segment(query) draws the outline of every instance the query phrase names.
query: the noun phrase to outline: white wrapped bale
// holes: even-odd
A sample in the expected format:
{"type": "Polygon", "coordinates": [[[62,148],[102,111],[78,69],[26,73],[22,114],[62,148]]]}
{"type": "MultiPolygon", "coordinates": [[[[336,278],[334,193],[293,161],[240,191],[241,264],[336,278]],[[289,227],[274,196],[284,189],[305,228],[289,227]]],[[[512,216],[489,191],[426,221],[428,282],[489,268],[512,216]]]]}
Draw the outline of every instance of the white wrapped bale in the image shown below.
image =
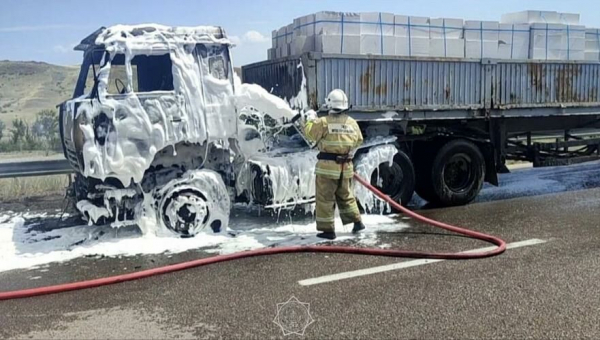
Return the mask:
{"type": "Polygon", "coordinates": [[[478,59],[485,58],[498,58],[498,42],[494,41],[479,41],[467,40],[465,43],[465,57],[478,59]]]}
{"type": "Polygon", "coordinates": [[[272,48],[276,48],[277,46],[277,38],[278,32],[277,30],[273,30],[272,33],[272,48]]]}
{"type": "Polygon", "coordinates": [[[554,11],[545,11],[527,10],[525,11],[515,12],[502,14],[501,19],[501,23],[512,24],[516,24],[525,23],[529,24],[538,23],[543,23],[556,24],[560,23],[560,17],[558,13],[554,11]]]}
{"type": "Polygon", "coordinates": [[[287,44],[287,26],[283,26],[285,27],[282,27],[277,30],[276,41],[276,47],[278,48],[282,48],[286,46],[287,44]]]}
{"type": "Polygon", "coordinates": [[[463,26],[464,24],[462,19],[443,18],[439,18],[433,19],[433,17],[430,21],[430,33],[429,37],[432,39],[463,39],[463,26]]]}
{"type": "Polygon", "coordinates": [[[373,35],[394,36],[394,14],[390,13],[378,12],[370,12],[366,13],[359,13],[360,23],[360,35],[373,35]]]}
{"type": "Polygon", "coordinates": [[[478,41],[482,40],[491,41],[497,41],[499,38],[499,22],[495,21],[483,21],[467,20],[464,25],[465,35],[466,40],[478,41]]]}
{"type": "Polygon", "coordinates": [[[360,54],[360,36],[356,35],[350,36],[332,35],[328,35],[320,34],[315,36],[315,51],[318,52],[333,54],[360,54]]]}
{"type": "Polygon", "coordinates": [[[514,59],[523,60],[529,58],[529,47],[530,33],[528,24],[499,24],[499,30],[498,53],[498,58],[505,59],[514,59]]]}
{"type": "Polygon", "coordinates": [[[584,54],[585,60],[592,61],[600,61],[600,30],[596,29],[588,28],[585,35],[585,47],[584,54]]]}
{"type": "Polygon", "coordinates": [[[315,51],[315,35],[311,36],[295,36],[291,45],[290,43],[291,49],[290,53],[295,56],[300,55],[307,52],[315,51]]]}
{"type": "Polygon", "coordinates": [[[583,60],[592,61],[596,61],[596,62],[600,61],[600,51],[585,51],[584,55],[585,59],[583,60]]]}
{"type": "Polygon", "coordinates": [[[294,37],[299,36],[311,36],[315,35],[315,14],[310,14],[294,19],[294,37]]]}
{"type": "Polygon", "coordinates": [[[395,37],[395,55],[400,56],[428,57],[430,49],[429,42],[429,38],[423,38],[415,37],[417,38],[399,37],[395,37]]]}
{"type": "Polygon", "coordinates": [[[394,15],[394,36],[399,37],[422,38],[430,38],[430,18],[426,17],[419,17],[399,15],[394,15]]]}
{"type": "Polygon", "coordinates": [[[395,55],[395,36],[386,36],[378,34],[360,34],[360,54],[385,55],[395,55]]]}
{"type": "Polygon", "coordinates": [[[315,26],[314,30],[316,35],[360,35],[360,16],[356,13],[347,13],[323,11],[315,14],[315,26]]]}
{"type": "Polygon", "coordinates": [[[453,39],[433,38],[429,40],[429,56],[436,57],[461,58],[465,57],[465,39],[453,39]]]}
{"type": "Polygon", "coordinates": [[[465,58],[498,58],[499,30],[499,23],[495,21],[481,21],[467,20],[464,27],[465,33],[465,58]]]}
{"type": "Polygon", "coordinates": [[[282,58],[290,56],[290,45],[286,43],[284,45],[277,47],[276,52],[276,58],[282,58]]]}
{"type": "Polygon", "coordinates": [[[287,44],[291,44],[293,40],[294,26],[293,24],[290,24],[286,26],[286,42],[287,44]]]}
{"type": "Polygon", "coordinates": [[[549,24],[532,24],[530,30],[530,59],[553,60],[585,60],[585,27],[577,25],[549,24]]]}

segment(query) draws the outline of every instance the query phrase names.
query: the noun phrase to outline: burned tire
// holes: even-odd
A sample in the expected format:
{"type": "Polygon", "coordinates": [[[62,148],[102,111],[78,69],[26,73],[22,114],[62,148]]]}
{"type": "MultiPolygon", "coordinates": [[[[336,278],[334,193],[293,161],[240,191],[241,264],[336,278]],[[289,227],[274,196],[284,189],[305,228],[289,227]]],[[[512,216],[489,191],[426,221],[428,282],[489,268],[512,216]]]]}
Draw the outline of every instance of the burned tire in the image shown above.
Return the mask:
{"type": "Polygon", "coordinates": [[[460,139],[451,141],[441,147],[432,161],[429,174],[431,179],[429,183],[425,182],[426,178],[423,177],[418,191],[420,196],[432,203],[444,206],[455,206],[467,204],[473,200],[478,194],[482,187],[485,175],[485,161],[483,156],[478,147],[470,141],[460,139]]]}
{"type": "Polygon", "coordinates": [[[393,160],[391,165],[387,162],[381,163],[371,176],[370,180],[371,184],[400,204],[405,205],[409,203],[414,193],[415,185],[415,171],[411,160],[404,152],[398,151],[393,160]]]}
{"type": "Polygon", "coordinates": [[[158,221],[164,230],[185,237],[194,236],[205,230],[215,233],[219,233],[228,226],[230,207],[230,199],[225,185],[220,175],[213,171],[203,169],[188,171],[180,178],[171,181],[155,193],[155,203],[158,209],[158,221]]]}
{"type": "MultiPolygon", "coordinates": [[[[355,170],[358,175],[370,181],[372,185],[395,201],[405,205],[411,200],[414,193],[415,181],[415,171],[411,160],[404,152],[399,150],[392,146],[388,145],[382,147],[382,153],[377,149],[381,147],[375,147],[364,154],[358,157],[355,166],[355,170]],[[390,165],[390,157],[393,160],[390,165]]],[[[355,184],[355,193],[360,208],[364,211],[371,213],[380,213],[385,212],[387,206],[381,204],[379,200],[366,189],[359,184],[355,184]]]]}

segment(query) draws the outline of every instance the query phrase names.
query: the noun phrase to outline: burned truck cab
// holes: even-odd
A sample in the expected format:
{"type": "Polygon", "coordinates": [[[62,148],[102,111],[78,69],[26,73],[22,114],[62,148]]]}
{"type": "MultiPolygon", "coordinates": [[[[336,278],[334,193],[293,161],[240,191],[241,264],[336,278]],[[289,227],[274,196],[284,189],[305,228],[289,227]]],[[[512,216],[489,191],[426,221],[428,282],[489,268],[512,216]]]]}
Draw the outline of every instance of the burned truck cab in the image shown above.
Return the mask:
{"type": "Polygon", "coordinates": [[[60,127],[64,153],[76,173],[74,192],[79,211],[92,223],[137,224],[146,210],[158,211],[157,222],[180,234],[194,234],[201,228],[224,224],[222,211],[229,211],[229,198],[222,179],[231,164],[227,146],[237,133],[237,115],[234,101],[234,80],[229,51],[230,44],[224,31],[218,27],[169,27],[156,25],[102,27],[81,41],[75,49],[85,54],[73,98],[60,105],[60,127]],[[181,181],[183,173],[202,168],[198,173],[186,174],[187,181],[181,181]],[[144,209],[144,205],[154,205],[154,209],[144,209]],[[199,184],[210,188],[197,188],[199,184]]]}

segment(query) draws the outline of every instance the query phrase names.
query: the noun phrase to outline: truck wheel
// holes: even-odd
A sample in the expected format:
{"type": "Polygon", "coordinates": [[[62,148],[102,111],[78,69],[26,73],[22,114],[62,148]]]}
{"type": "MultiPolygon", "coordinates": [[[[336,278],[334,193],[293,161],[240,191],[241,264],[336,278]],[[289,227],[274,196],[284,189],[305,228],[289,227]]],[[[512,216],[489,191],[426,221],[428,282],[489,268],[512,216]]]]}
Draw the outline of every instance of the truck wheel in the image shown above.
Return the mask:
{"type": "Polygon", "coordinates": [[[420,150],[413,156],[417,157],[415,160],[416,178],[415,191],[420,197],[428,202],[434,202],[436,199],[436,195],[432,183],[432,170],[433,156],[428,156],[436,152],[433,150],[420,150]]]}
{"type": "Polygon", "coordinates": [[[215,233],[221,232],[228,224],[230,209],[230,199],[225,185],[218,173],[208,170],[195,170],[185,173],[180,179],[172,180],[155,195],[158,209],[158,222],[166,229],[183,237],[189,237],[194,236],[209,227],[215,233]]]}
{"type": "Polygon", "coordinates": [[[412,162],[408,156],[403,151],[398,151],[393,160],[391,166],[388,161],[381,163],[371,176],[371,184],[385,194],[389,196],[395,201],[405,205],[409,203],[414,193],[415,183],[415,174],[412,162]]]}
{"type": "Polygon", "coordinates": [[[431,177],[430,186],[426,183],[421,183],[423,192],[426,197],[422,197],[433,203],[445,206],[455,206],[467,204],[473,200],[477,196],[481,189],[483,184],[485,173],[485,161],[482,154],[476,145],[466,140],[452,140],[441,147],[432,162],[430,170],[431,177]]]}
{"type": "MultiPolygon", "coordinates": [[[[371,184],[383,193],[389,196],[395,201],[405,205],[410,201],[414,193],[415,179],[415,173],[412,162],[408,156],[402,151],[398,150],[394,157],[391,165],[388,159],[382,160],[376,168],[371,168],[367,153],[365,159],[358,158],[355,169],[358,174],[370,180],[371,184]]],[[[355,191],[359,203],[363,210],[373,213],[381,213],[383,206],[378,203],[378,199],[373,196],[367,189],[357,184],[355,191]],[[365,201],[361,203],[361,199],[365,201]]]]}

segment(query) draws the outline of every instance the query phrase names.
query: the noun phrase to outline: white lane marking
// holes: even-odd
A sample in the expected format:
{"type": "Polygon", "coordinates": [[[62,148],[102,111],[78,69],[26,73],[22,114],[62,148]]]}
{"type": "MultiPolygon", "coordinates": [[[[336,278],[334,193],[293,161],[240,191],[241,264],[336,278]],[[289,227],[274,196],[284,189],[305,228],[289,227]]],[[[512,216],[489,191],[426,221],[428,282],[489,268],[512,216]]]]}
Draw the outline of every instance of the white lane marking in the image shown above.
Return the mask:
{"type": "MultiPolygon", "coordinates": [[[[307,286],[341,280],[368,275],[394,270],[407,268],[444,261],[443,259],[419,259],[375,267],[329,275],[308,279],[298,281],[299,284],[303,286],[307,286]]],[[[528,240],[520,241],[507,244],[507,249],[511,249],[541,244],[546,243],[546,240],[538,239],[530,239],[528,240]]],[[[490,247],[481,248],[460,252],[465,254],[492,250],[496,248],[494,245],[490,247]]]]}

